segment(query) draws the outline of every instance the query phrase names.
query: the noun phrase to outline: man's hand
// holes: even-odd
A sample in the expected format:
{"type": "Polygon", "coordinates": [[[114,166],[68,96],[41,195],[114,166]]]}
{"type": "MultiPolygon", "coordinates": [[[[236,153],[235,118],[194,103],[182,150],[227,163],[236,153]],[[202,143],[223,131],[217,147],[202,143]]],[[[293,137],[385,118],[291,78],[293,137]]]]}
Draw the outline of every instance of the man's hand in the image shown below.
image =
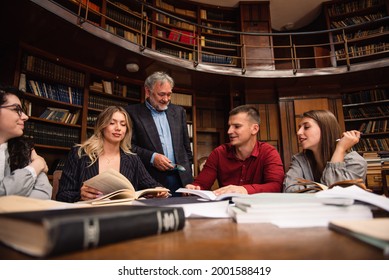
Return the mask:
{"type": "Polygon", "coordinates": [[[161,171],[167,171],[173,169],[174,167],[171,163],[170,159],[168,158],[164,155],[160,154],[156,154],[154,158],[154,162],[153,163],[154,167],[161,171]]]}
{"type": "Polygon", "coordinates": [[[247,190],[242,186],[233,185],[230,185],[217,189],[213,192],[218,196],[225,193],[233,193],[248,194],[247,190]]]}
{"type": "Polygon", "coordinates": [[[199,190],[201,189],[200,186],[196,186],[191,184],[188,184],[184,187],[188,189],[199,190]]]}

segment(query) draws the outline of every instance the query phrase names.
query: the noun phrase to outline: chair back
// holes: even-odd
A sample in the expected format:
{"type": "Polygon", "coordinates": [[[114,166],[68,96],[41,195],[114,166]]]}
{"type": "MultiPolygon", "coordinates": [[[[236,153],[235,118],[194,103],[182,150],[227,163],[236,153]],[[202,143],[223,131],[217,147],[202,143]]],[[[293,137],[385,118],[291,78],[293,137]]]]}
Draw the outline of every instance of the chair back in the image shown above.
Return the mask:
{"type": "Polygon", "coordinates": [[[53,186],[52,195],[52,199],[53,201],[54,199],[55,201],[59,186],[59,181],[61,177],[62,173],[62,170],[55,170],[53,173],[53,182],[52,186],[53,186]]]}

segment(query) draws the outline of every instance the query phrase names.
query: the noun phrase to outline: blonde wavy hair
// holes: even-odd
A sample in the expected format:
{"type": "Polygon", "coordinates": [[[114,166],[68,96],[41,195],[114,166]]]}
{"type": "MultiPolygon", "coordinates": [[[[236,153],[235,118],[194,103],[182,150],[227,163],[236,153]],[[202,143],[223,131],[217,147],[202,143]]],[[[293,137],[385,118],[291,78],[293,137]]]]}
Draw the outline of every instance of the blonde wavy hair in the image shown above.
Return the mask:
{"type": "Polygon", "coordinates": [[[124,108],[119,106],[109,106],[103,111],[98,115],[94,128],[94,132],[92,136],[81,144],[77,144],[80,148],[78,151],[78,155],[80,158],[84,155],[88,156],[91,161],[90,165],[94,164],[101,155],[103,151],[104,136],[103,131],[110,123],[112,119],[114,113],[119,112],[123,114],[126,121],[126,125],[127,129],[124,137],[120,144],[120,148],[127,154],[133,154],[131,151],[132,125],[131,119],[129,118],[128,114],[124,108]]]}

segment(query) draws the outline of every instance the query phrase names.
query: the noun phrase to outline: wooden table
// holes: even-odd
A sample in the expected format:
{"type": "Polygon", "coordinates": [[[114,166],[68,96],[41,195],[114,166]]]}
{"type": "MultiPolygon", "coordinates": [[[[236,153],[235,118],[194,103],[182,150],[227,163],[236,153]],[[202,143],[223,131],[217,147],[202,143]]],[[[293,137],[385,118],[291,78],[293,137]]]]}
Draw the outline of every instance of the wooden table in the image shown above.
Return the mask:
{"type": "MultiPolygon", "coordinates": [[[[216,259],[223,260],[227,259],[234,260],[238,259],[243,260],[253,259],[274,260],[315,260],[368,259],[377,260],[384,259],[383,251],[372,246],[322,227],[293,229],[281,229],[271,224],[237,224],[229,219],[188,219],[184,229],[181,231],[131,240],[84,251],[75,252],[53,257],[53,259],[84,259],[91,260],[104,259],[117,260],[121,259],[158,260],[166,259],[173,260],[195,260],[216,259]]],[[[0,244],[0,259],[29,259],[30,257],[8,248],[0,244]]]]}

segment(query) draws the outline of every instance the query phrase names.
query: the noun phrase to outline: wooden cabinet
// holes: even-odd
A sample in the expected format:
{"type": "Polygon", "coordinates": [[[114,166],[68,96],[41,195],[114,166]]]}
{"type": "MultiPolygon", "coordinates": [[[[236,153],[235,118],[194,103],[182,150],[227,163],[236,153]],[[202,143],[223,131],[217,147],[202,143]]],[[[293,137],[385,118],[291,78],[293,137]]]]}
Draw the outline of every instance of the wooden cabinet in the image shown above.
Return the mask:
{"type": "MultiPolygon", "coordinates": [[[[250,67],[254,66],[258,69],[275,70],[274,57],[272,44],[272,37],[267,35],[255,36],[257,35],[241,35],[241,41],[244,46],[243,50],[245,53],[244,57],[246,57],[245,66],[250,67]]],[[[245,32],[272,33],[271,25],[269,1],[247,2],[242,1],[240,5],[241,30],[245,32]]]]}
{"type": "Polygon", "coordinates": [[[381,57],[387,57],[387,53],[389,49],[389,20],[383,18],[388,16],[388,1],[384,0],[337,0],[324,3],[324,12],[326,16],[327,28],[334,29],[330,34],[331,51],[333,56],[332,62],[333,66],[349,64],[351,59],[353,63],[362,62],[367,60],[378,59],[381,57]]]}
{"type": "Polygon", "coordinates": [[[378,87],[364,88],[356,91],[352,91],[343,93],[343,106],[346,129],[350,130],[354,129],[363,132],[360,142],[352,148],[359,152],[389,151],[389,84],[378,87]]]}

